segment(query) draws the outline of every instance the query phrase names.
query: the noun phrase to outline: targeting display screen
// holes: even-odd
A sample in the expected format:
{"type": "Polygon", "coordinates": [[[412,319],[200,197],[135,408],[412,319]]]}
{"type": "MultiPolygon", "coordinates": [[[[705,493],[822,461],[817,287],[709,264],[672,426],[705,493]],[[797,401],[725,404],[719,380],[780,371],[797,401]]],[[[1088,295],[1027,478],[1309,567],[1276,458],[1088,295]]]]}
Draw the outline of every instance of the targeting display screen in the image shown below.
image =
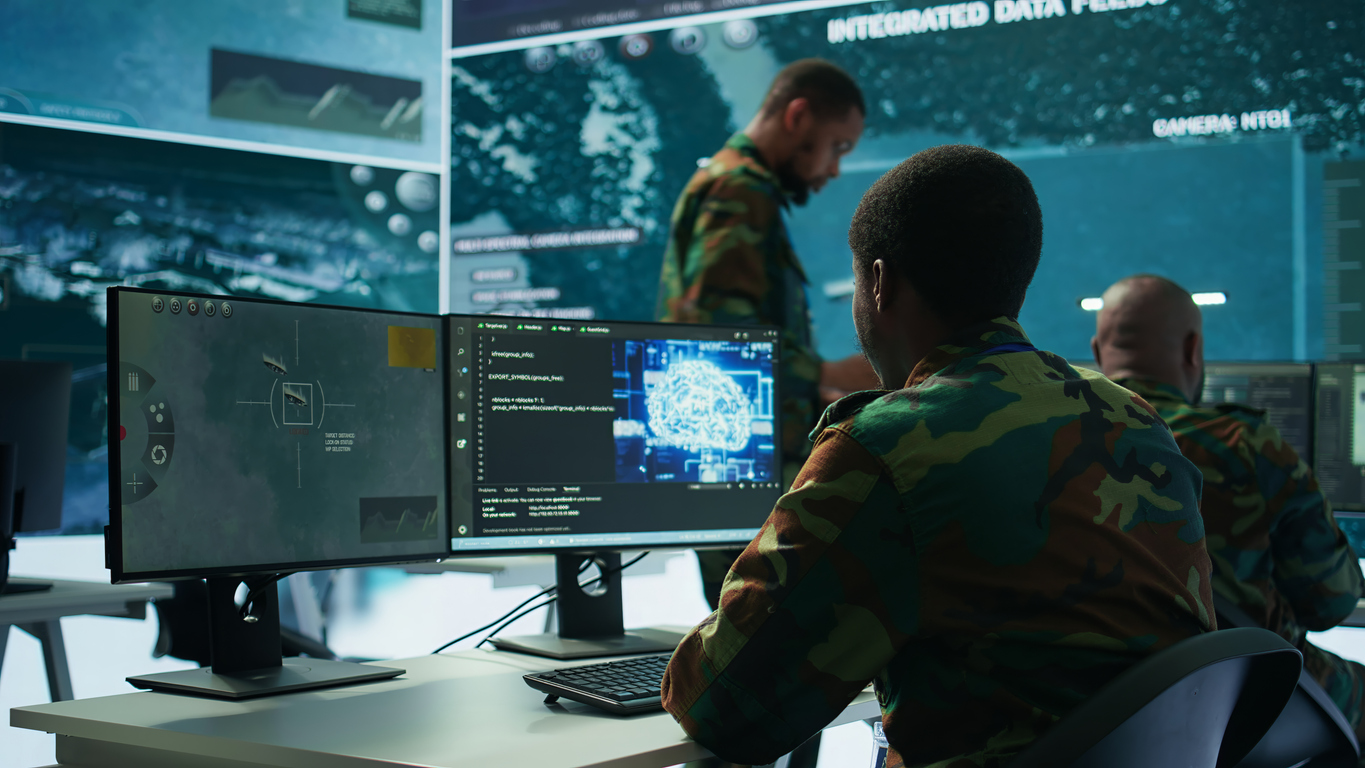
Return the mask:
{"type": "Polygon", "coordinates": [[[111,406],[116,455],[111,458],[110,503],[117,556],[111,564],[116,581],[263,572],[372,562],[433,559],[447,550],[443,335],[438,317],[315,307],[204,295],[119,289],[111,294],[111,406]]]}

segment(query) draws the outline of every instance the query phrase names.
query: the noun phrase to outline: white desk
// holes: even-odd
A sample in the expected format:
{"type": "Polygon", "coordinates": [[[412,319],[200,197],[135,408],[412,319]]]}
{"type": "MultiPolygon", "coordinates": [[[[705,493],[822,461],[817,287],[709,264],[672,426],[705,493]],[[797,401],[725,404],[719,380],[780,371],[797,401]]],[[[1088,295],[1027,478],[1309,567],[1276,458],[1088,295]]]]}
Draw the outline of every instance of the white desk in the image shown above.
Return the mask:
{"type": "MultiPolygon", "coordinates": [[[[708,756],[709,752],[690,740],[666,712],[620,718],[573,702],[545,706],[542,695],[524,685],[522,673],[572,664],[494,651],[469,651],[393,661],[408,671],[402,678],[370,684],[235,702],[145,692],[11,709],[12,726],[56,733],[58,762],[98,768],[162,767],[241,768],[250,764],[293,768],[421,766],[425,768],[491,768],[532,765],[542,768],[658,768],[708,756]]],[[[879,716],[874,695],[864,691],[830,727],[879,716]]]]}
{"type": "Polygon", "coordinates": [[[173,593],[171,586],[160,584],[136,585],[114,585],[95,582],[52,580],[53,588],[43,591],[0,595],[0,666],[3,662],[10,628],[14,626],[34,636],[42,646],[51,697],[53,701],[71,700],[73,696],[60,619],[67,616],[95,615],[137,619],[145,618],[147,601],[171,597],[173,593]]]}

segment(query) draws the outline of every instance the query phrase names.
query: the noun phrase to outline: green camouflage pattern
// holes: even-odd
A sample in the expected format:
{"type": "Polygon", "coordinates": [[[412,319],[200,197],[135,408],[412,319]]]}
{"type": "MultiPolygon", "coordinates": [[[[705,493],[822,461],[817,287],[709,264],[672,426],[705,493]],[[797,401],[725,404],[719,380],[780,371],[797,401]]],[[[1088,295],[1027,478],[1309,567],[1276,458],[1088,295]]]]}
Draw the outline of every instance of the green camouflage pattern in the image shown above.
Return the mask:
{"type": "Polygon", "coordinates": [[[1213,571],[1213,589],[1268,629],[1275,631],[1302,651],[1306,670],[1322,684],[1355,728],[1362,724],[1362,668],[1308,643],[1305,632],[1332,629],[1350,616],[1365,588],[1359,562],[1309,467],[1260,410],[1236,404],[1195,406],[1175,387],[1151,380],[1122,378],[1116,382],[1145,398],[1169,425],[1182,451],[1204,475],[1202,510],[1213,571]]]}
{"type": "Polygon", "coordinates": [[[817,428],[813,452],[796,481],[734,565],[725,582],[719,608],[683,639],[663,679],[664,704],[690,735],[723,759],[745,764],[769,763],[830,722],[868,682],[874,680],[892,753],[887,763],[915,766],[1002,766],[1069,710],[1144,656],[1214,627],[1210,570],[1199,509],[1200,477],[1149,404],[1096,373],[1076,370],[1051,353],[999,348],[1028,342],[1022,327],[1004,317],[967,329],[918,363],[902,390],[857,393],[830,406],[817,428]]]}
{"type": "Polygon", "coordinates": [[[807,436],[815,423],[820,404],[818,388],[822,361],[814,348],[806,289],[807,278],[791,244],[783,214],[790,200],[777,177],[764,163],[751,139],[738,132],[689,182],[676,204],[662,269],[656,317],[666,322],[780,326],[778,373],[781,398],[781,448],[789,481],[811,448],[807,436]]]}

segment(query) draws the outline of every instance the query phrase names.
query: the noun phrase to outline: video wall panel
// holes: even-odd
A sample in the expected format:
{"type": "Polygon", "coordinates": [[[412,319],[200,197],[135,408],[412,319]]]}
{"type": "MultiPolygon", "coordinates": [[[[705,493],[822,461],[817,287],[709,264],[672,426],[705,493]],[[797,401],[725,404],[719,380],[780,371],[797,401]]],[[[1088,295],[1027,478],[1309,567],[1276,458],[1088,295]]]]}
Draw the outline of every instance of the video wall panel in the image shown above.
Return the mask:
{"type": "Polygon", "coordinates": [[[840,63],[862,84],[869,106],[866,136],[825,190],[786,218],[807,274],[820,350],[830,358],[854,352],[846,226],[862,194],[878,176],[921,148],[955,142],[985,145],[1015,160],[1033,178],[1045,215],[1044,256],[1022,318],[1038,342],[1072,357],[1086,356],[1094,320],[1078,304],[1135,270],[1163,273],[1197,291],[1222,291],[1230,300],[1206,311],[1210,356],[1223,359],[1308,359],[1322,354],[1322,166],[1327,160],[1361,146],[1365,66],[1354,49],[1365,15],[1358,3],[1328,2],[1293,9],[1265,1],[1234,5],[1182,0],[1119,3],[1005,0],[932,6],[906,2],[864,3],[676,26],[456,58],[452,62],[451,238],[450,305],[453,311],[518,313],[549,317],[651,319],[672,207],[688,178],[753,116],[772,77],[788,62],[816,55],[840,63]]]}

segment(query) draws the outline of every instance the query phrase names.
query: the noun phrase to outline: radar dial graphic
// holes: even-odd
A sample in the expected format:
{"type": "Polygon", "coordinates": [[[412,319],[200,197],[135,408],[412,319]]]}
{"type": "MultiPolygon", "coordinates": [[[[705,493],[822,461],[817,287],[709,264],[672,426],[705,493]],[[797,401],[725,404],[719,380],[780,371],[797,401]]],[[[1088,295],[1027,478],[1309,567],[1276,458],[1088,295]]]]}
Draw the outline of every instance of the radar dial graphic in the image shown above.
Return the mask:
{"type": "Polygon", "coordinates": [[[165,394],[151,375],[139,366],[124,362],[119,365],[119,435],[121,500],[125,506],[144,500],[156,490],[170,468],[175,449],[174,418],[165,394]]]}

